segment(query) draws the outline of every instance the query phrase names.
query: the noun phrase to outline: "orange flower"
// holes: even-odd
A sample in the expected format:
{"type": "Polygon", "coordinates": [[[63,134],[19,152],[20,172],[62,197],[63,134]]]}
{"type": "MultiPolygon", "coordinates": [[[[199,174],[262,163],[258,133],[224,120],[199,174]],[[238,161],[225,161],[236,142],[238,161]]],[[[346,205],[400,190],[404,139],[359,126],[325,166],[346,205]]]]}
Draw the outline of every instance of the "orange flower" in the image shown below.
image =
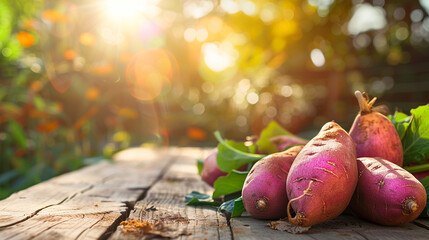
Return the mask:
{"type": "Polygon", "coordinates": [[[203,129],[195,127],[189,127],[187,130],[187,136],[192,139],[194,140],[201,141],[205,140],[207,138],[207,134],[203,129]]]}
{"type": "Polygon", "coordinates": [[[69,50],[64,51],[63,56],[65,59],[70,60],[74,59],[75,58],[77,54],[76,53],[73,49],[69,49],[69,50]]]}
{"type": "Polygon", "coordinates": [[[99,90],[97,88],[93,87],[92,87],[90,88],[86,91],[86,92],[85,96],[87,100],[92,101],[98,98],[100,94],[99,90]]]}
{"type": "Polygon", "coordinates": [[[36,127],[36,130],[39,132],[43,132],[48,133],[53,131],[58,128],[59,124],[60,123],[56,120],[55,120],[40,124],[39,123],[36,127]]]}
{"type": "Polygon", "coordinates": [[[22,47],[26,48],[30,47],[35,44],[35,39],[33,35],[27,32],[22,31],[17,34],[17,38],[22,47]]]}

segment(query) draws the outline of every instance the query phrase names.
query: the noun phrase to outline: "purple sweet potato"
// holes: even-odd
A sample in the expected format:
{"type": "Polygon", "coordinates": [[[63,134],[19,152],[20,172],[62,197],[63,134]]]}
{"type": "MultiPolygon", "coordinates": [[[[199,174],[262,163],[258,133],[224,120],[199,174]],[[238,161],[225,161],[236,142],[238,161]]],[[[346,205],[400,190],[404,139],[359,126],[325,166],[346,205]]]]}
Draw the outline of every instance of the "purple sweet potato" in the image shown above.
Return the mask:
{"type": "Polygon", "coordinates": [[[250,171],[245,181],[242,192],[242,197],[245,208],[253,217],[261,219],[277,219],[285,217],[287,213],[286,212],[285,203],[287,203],[286,186],[286,178],[293,161],[303,147],[301,146],[295,146],[285,151],[272,154],[265,157],[257,162],[250,171]]]}
{"type": "Polygon", "coordinates": [[[398,134],[394,126],[388,118],[377,112],[372,111],[372,106],[377,98],[375,98],[369,102],[367,98],[364,98],[362,94],[357,90],[355,94],[359,103],[360,111],[356,117],[352,126],[349,132],[350,135],[354,141],[356,146],[357,157],[380,157],[390,161],[400,166],[403,164],[403,148],[398,134]]]}
{"type": "Polygon", "coordinates": [[[427,198],[425,189],[421,183],[411,174],[395,164],[381,158],[364,157],[358,159],[358,183],[353,197],[350,203],[351,210],[358,216],[367,220],[383,225],[398,225],[409,222],[418,217],[425,207],[427,198]]]}
{"type": "Polygon", "coordinates": [[[201,172],[201,179],[213,187],[213,183],[217,180],[216,179],[222,176],[226,176],[228,174],[227,173],[220,170],[217,164],[217,155],[218,151],[217,148],[211,151],[204,161],[204,163],[203,168],[201,172]]]}
{"type": "Polygon", "coordinates": [[[297,144],[305,145],[308,141],[304,139],[298,137],[281,135],[282,136],[277,136],[270,139],[271,142],[274,143],[279,151],[283,151],[286,147],[294,145],[299,145],[297,144]]]}
{"type": "MultiPolygon", "coordinates": [[[[201,176],[202,180],[209,184],[212,187],[214,183],[219,177],[228,175],[228,173],[224,172],[218,168],[217,159],[218,150],[219,149],[215,148],[209,154],[204,161],[204,163],[203,168],[201,172],[201,176]]],[[[247,164],[241,167],[237,170],[244,171],[247,169],[247,164]]]]}
{"type": "Polygon", "coordinates": [[[357,173],[356,152],[354,143],[350,136],[336,122],[328,122],[322,128],[318,135],[308,142],[296,158],[291,167],[286,183],[287,196],[289,200],[287,207],[287,211],[289,220],[292,224],[305,227],[331,220],[341,214],[347,207],[355,189],[357,182],[357,173]]]}

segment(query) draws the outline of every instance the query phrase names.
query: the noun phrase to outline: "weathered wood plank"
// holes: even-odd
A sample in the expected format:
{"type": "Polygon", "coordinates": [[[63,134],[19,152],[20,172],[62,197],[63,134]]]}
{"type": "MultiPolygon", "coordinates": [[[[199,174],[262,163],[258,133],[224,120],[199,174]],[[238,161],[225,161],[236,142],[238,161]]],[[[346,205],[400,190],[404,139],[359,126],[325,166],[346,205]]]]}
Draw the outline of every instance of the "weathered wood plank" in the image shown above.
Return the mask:
{"type": "Polygon", "coordinates": [[[424,228],[429,230],[429,219],[425,218],[427,219],[418,219],[414,221],[414,225],[415,223],[416,225],[424,228]]]}
{"type": "Polygon", "coordinates": [[[115,162],[104,162],[67,174],[60,176],[17,193],[0,202],[0,237],[10,239],[26,239],[30,238],[43,239],[101,239],[108,230],[113,231],[112,227],[117,225],[125,216],[134,203],[144,194],[147,189],[157,181],[166,167],[174,158],[179,149],[131,149],[117,154],[115,162]]]}
{"type": "Polygon", "coordinates": [[[294,234],[270,229],[266,224],[270,221],[259,220],[249,217],[231,218],[231,225],[234,237],[234,239],[278,239],[304,240],[317,239],[323,240],[338,239],[354,239],[373,240],[398,239],[396,240],[410,239],[423,240],[428,238],[429,231],[410,223],[399,226],[392,227],[376,225],[359,219],[355,217],[347,215],[342,215],[337,218],[328,222],[313,226],[308,232],[301,234],[294,234]]]}
{"type": "MultiPolygon", "coordinates": [[[[165,229],[169,228],[170,236],[180,239],[231,239],[231,234],[230,229],[224,216],[218,213],[213,209],[200,207],[186,206],[184,200],[186,194],[192,191],[197,191],[204,193],[211,194],[213,189],[201,180],[196,168],[196,159],[204,157],[207,153],[197,149],[186,149],[181,152],[182,154],[178,160],[168,169],[163,178],[159,181],[150,189],[145,198],[137,203],[128,220],[133,219],[137,219],[146,222],[153,223],[160,221],[164,224],[165,229]]],[[[123,226],[119,226],[117,231],[112,235],[111,239],[145,239],[146,235],[141,232],[124,232],[127,230],[123,226]]]]}

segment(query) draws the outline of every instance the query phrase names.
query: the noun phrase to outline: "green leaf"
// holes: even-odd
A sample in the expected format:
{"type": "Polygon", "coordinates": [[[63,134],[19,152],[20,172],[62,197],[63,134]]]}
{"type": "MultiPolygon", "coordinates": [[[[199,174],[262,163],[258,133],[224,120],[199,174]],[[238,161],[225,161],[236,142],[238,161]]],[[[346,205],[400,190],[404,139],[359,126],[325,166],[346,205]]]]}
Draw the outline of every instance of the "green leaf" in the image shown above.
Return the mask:
{"type": "Polygon", "coordinates": [[[217,207],[221,205],[221,203],[213,200],[209,195],[200,193],[195,191],[192,191],[192,192],[186,195],[185,198],[186,205],[197,206],[204,206],[217,207]]]}
{"type": "Polygon", "coordinates": [[[404,165],[408,165],[410,163],[421,163],[426,162],[426,159],[429,159],[429,104],[411,110],[412,118],[403,136],[402,141],[404,152],[404,165]]]}
{"type": "Polygon", "coordinates": [[[399,135],[400,139],[402,139],[403,138],[405,133],[408,128],[409,125],[412,118],[412,116],[409,116],[404,113],[396,111],[393,116],[391,115],[388,116],[389,120],[391,121],[399,135]]]}
{"type": "Polygon", "coordinates": [[[23,129],[16,121],[12,120],[10,120],[9,123],[10,128],[13,139],[15,140],[19,147],[24,148],[26,148],[27,144],[27,141],[25,133],[23,129]]]}
{"type": "Polygon", "coordinates": [[[287,136],[293,136],[293,134],[281,127],[277,122],[273,121],[271,121],[261,132],[260,137],[256,143],[258,150],[263,152],[272,153],[278,152],[278,150],[275,144],[270,141],[271,138],[284,135],[287,136]]]}
{"type": "Polygon", "coordinates": [[[243,147],[245,145],[238,144],[232,141],[227,141],[223,139],[217,130],[214,134],[217,140],[219,141],[217,158],[217,162],[220,169],[225,172],[230,172],[246,164],[255,162],[259,160],[265,156],[265,155],[247,153],[243,147]]]}
{"type": "Polygon", "coordinates": [[[34,104],[37,109],[40,110],[44,110],[46,105],[44,99],[39,96],[35,96],[33,100],[34,100],[34,104]]]}
{"type": "Polygon", "coordinates": [[[424,209],[420,215],[419,217],[429,217],[429,176],[427,177],[426,177],[421,180],[420,181],[425,188],[427,196],[427,201],[426,205],[424,209]]]}
{"type": "Polygon", "coordinates": [[[265,152],[269,154],[275,153],[280,151],[284,151],[286,149],[283,149],[279,150],[277,144],[273,142],[273,138],[283,136],[290,137],[288,138],[295,139],[305,141],[307,141],[304,139],[294,135],[285,129],[280,126],[277,122],[273,121],[268,124],[266,128],[261,131],[261,134],[258,140],[255,144],[256,145],[256,149],[260,152],[265,152]]]}
{"type": "Polygon", "coordinates": [[[204,160],[200,159],[198,159],[197,162],[198,173],[200,176],[204,165],[204,160]]]}
{"type": "Polygon", "coordinates": [[[214,182],[214,186],[215,190],[213,193],[212,197],[215,198],[242,190],[244,183],[245,180],[248,174],[248,171],[242,172],[234,170],[226,176],[220,177],[214,182]]]}
{"type": "Polygon", "coordinates": [[[223,203],[219,208],[219,210],[229,215],[230,213],[231,217],[239,217],[245,210],[244,205],[242,199],[242,197],[238,197],[240,198],[233,199],[223,203]]]}

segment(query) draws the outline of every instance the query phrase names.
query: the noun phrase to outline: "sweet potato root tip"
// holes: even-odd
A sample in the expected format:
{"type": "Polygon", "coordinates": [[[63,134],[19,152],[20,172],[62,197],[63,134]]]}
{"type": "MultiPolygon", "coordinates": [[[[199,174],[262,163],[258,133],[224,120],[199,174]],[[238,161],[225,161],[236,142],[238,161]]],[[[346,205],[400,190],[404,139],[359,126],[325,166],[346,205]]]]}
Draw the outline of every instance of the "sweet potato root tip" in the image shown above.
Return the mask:
{"type": "Polygon", "coordinates": [[[251,172],[246,178],[242,191],[242,198],[245,209],[252,217],[262,219],[277,219],[285,217],[287,215],[285,205],[288,201],[286,190],[286,179],[290,168],[296,156],[304,146],[296,146],[284,151],[268,155],[256,163],[252,168],[251,172]]]}
{"type": "MultiPolygon", "coordinates": [[[[370,113],[371,111],[371,110],[367,101],[364,97],[362,93],[361,92],[357,90],[356,92],[355,90],[355,95],[358,101],[360,109],[360,113],[362,114],[366,113],[370,113]]],[[[374,102],[372,104],[376,101],[373,98],[374,102]]]]}
{"type": "Polygon", "coordinates": [[[405,199],[402,205],[402,209],[404,214],[410,214],[418,210],[419,208],[419,206],[414,198],[409,198],[405,199]]]}
{"type": "Polygon", "coordinates": [[[296,213],[295,217],[292,218],[292,216],[290,211],[291,207],[291,203],[300,199],[305,196],[312,196],[311,191],[311,185],[313,182],[313,180],[310,180],[307,189],[305,189],[301,195],[289,201],[287,207],[287,214],[289,221],[293,224],[297,226],[304,226],[306,218],[305,214],[303,213],[296,213]]]}
{"type": "Polygon", "coordinates": [[[417,218],[424,209],[426,202],[426,192],[424,186],[415,178],[411,174],[390,161],[380,158],[363,157],[357,159],[359,173],[361,177],[358,182],[354,195],[350,203],[350,209],[359,217],[383,225],[387,225],[394,226],[410,222],[417,218]],[[376,170],[373,169],[379,166],[376,170]]]}
{"type": "Polygon", "coordinates": [[[267,208],[268,206],[268,199],[264,197],[265,198],[258,199],[256,203],[256,208],[260,210],[263,210],[267,208]]]}

